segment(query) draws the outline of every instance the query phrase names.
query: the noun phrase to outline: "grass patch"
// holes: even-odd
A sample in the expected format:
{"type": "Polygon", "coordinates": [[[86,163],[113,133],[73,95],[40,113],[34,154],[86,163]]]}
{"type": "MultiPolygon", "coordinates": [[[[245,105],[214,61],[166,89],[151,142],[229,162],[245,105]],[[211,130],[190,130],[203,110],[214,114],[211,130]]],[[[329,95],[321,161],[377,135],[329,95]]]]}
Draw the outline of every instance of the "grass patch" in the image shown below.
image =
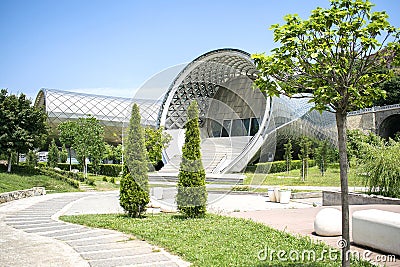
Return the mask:
{"type": "Polygon", "coordinates": [[[95,190],[102,191],[108,191],[115,190],[119,190],[120,186],[119,184],[120,178],[107,176],[103,175],[97,175],[89,173],[88,174],[88,179],[92,179],[94,182],[94,184],[95,190]]]}
{"type": "MultiPolygon", "coordinates": [[[[300,170],[293,170],[288,173],[284,172],[270,174],[252,173],[246,173],[246,176],[244,180],[244,185],[270,185],[293,186],[329,186],[340,187],[340,177],[338,168],[329,168],[325,174],[322,177],[319,170],[316,166],[309,169],[309,174],[307,179],[303,182],[300,177],[300,170]]],[[[348,179],[349,186],[364,186],[363,179],[357,176],[354,172],[350,171],[348,179]]]]}
{"type": "MultiPolygon", "coordinates": [[[[296,237],[287,233],[275,230],[267,226],[250,220],[207,214],[204,218],[196,219],[186,219],[178,215],[165,214],[149,216],[142,219],[135,219],[119,214],[108,214],[106,215],[93,215],[63,216],[59,219],[69,222],[86,225],[92,227],[112,229],[136,236],[153,244],[160,246],[190,262],[195,266],[305,266],[340,266],[339,251],[337,261],[330,261],[327,256],[323,261],[294,261],[289,258],[286,262],[279,261],[276,255],[271,262],[268,257],[264,262],[258,259],[259,252],[266,248],[276,250],[285,250],[288,254],[292,249],[301,252],[305,250],[314,250],[318,259],[324,249],[329,251],[330,247],[324,244],[313,241],[307,237],[296,237]]],[[[365,262],[354,262],[354,266],[372,266],[365,262]]]]}
{"type": "Polygon", "coordinates": [[[43,175],[14,174],[2,173],[0,171],[0,193],[8,192],[13,191],[20,190],[29,189],[33,187],[45,187],[47,193],[75,192],[81,191],[62,181],[43,175]]]}

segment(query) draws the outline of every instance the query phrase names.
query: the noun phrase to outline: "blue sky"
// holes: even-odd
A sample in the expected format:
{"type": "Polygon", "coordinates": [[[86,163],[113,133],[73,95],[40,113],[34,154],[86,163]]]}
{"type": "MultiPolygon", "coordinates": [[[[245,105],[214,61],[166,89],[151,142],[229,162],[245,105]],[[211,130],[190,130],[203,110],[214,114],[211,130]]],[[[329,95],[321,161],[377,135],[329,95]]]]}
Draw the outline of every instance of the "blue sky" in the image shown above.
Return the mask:
{"type": "MultiPolygon", "coordinates": [[[[149,1],[119,0],[0,0],[0,88],[6,88],[13,93],[23,92],[33,99],[41,87],[127,97],[132,97],[135,89],[139,88],[152,75],[172,66],[189,62],[200,55],[214,49],[229,47],[241,49],[250,53],[267,52],[274,47],[272,32],[267,29],[271,24],[280,23],[285,14],[296,13],[305,19],[316,6],[328,7],[328,0],[296,0],[208,1],[165,1],[157,0],[149,1]]],[[[400,27],[400,4],[393,0],[374,0],[376,10],[386,10],[393,25],[400,27]]]]}

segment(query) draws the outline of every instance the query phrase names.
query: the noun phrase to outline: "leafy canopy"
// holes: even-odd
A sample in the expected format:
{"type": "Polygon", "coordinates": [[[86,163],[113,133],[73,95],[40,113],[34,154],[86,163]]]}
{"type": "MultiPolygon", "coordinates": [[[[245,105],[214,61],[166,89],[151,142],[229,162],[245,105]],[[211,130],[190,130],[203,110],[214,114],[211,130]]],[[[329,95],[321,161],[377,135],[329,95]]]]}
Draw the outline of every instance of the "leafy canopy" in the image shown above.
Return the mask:
{"type": "Polygon", "coordinates": [[[284,17],[286,24],[282,25],[277,24],[270,26],[274,33],[274,41],[279,42],[281,46],[272,50],[272,55],[257,54],[253,56],[261,77],[256,80],[256,86],[270,95],[284,94],[293,97],[297,93],[312,93],[313,95],[309,102],[315,102],[315,109],[321,111],[330,109],[343,113],[349,110],[365,107],[372,104],[374,100],[383,97],[386,93],[377,86],[392,76],[392,71],[385,73],[379,73],[374,70],[378,68],[399,62],[400,46],[398,42],[399,38],[399,30],[389,24],[386,12],[372,12],[373,5],[370,1],[356,0],[331,0],[331,9],[316,8],[308,19],[304,20],[297,15],[288,15],[284,17]]]}
{"type": "Polygon", "coordinates": [[[11,172],[11,157],[12,153],[25,153],[32,149],[40,147],[44,142],[48,133],[48,128],[46,122],[47,117],[45,112],[41,109],[34,107],[29,99],[23,94],[18,95],[8,94],[7,90],[2,89],[0,93],[0,151],[8,155],[9,161],[9,166],[8,171],[11,172]]]}

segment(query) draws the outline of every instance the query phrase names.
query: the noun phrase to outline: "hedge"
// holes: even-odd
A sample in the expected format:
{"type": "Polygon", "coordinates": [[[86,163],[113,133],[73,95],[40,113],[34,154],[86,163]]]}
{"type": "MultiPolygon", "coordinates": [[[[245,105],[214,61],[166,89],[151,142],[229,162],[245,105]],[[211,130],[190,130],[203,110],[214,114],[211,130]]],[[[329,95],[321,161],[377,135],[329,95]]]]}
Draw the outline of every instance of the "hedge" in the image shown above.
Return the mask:
{"type": "MultiPolygon", "coordinates": [[[[61,169],[61,170],[68,171],[70,170],[70,166],[69,163],[59,163],[58,162],[57,167],[61,169]]],[[[71,168],[74,169],[82,170],[81,169],[80,164],[71,164],[71,168]]]]}
{"type": "Polygon", "coordinates": [[[42,169],[37,169],[39,170],[41,174],[48,176],[52,178],[60,180],[65,182],[76,188],[79,188],[79,181],[62,174],[55,170],[46,168],[40,168],[42,169]]]}
{"type": "Polygon", "coordinates": [[[121,171],[122,171],[122,165],[118,164],[101,164],[100,167],[100,175],[110,176],[113,177],[117,177],[119,176],[121,171]]]}
{"type": "MultiPolygon", "coordinates": [[[[118,177],[121,171],[121,166],[123,165],[117,164],[100,164],[100,171],[97,175],[102,175],[114,177],[118,177]]],[[[63,170],[65,171],[69,171],[69,163],[58,163],[58,167],[63,170]]],[[[72,164],[72,169],[77,169],[81,171],[81,167],[80,164],[72,164]]],[[[93,169],[93,168],[92,164],[88,164],[88,172],[91,173],[95,173],[93,169]]]]}
{"type": "MultiPolygon", "coordinates": [[[[24,165],[20,164],[22,165],[12,165],[11,172],[12,173],[24,175],[24,174],[29,175],[36,175],[40,174],[40,171],[36,168],[32,166],[24,165]]],[[[1,166],[0,169],[1,172],[7,172],[7,165],[0,165],[1,166]]]]}
{"type": "MultiPolygon", "coordinates": [[[[285,172],[286,170],[286,161],[275,161],[273,162],[257,163],[256,165],[255,172],[258,173],[274,173],[285,172]]],[[[303,166],[301,160],[292,160],[290,168],[290,170],[299,169],[303,166]]],[[[312,167],[316,165],[315,160],[308,160],[309,166],[310,167],[312,167]]]]}

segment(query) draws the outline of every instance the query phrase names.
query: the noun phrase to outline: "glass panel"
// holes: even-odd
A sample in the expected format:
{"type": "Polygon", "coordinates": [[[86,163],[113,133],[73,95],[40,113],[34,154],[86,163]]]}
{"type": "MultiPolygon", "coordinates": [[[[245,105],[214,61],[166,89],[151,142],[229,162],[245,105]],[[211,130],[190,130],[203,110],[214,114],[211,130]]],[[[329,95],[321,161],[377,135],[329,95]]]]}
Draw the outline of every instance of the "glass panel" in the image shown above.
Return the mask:
{"type": "Polygon", "coordinates": [[[228,137],[230,136],[231,128],[232,121],[230,120],[224,120],[223,123],[223,125],[221,137],[228,137]]]}
{"type": "Polygon", "coordinates": [[[242,122],[244,129],[245,132],[244,133],[245,136],[248,136],[250,131],[250,119],[248,118],[246,119],[242,119],[242,122]]]}
{"type": "Polygon", "coordinates": [[[257,118],[251,118],[251,122],[250,135],[253,136],[259,131],[259,122],[257,118]]]}
{"type": "Polygon", "coordinates": [[[222,125],[216,121],[212,120],[211,121],[211,127],[212,137],[220,137],[221,135],[222,125]]]}
{"type": "Polygon", "coordinates": [[[232,131],[231,135],[234,136],[244,136],[246,131],[245,130],[244,126],[242,122],[242,119],[234,119],[236,120],[232,120],[232,131]]]}

